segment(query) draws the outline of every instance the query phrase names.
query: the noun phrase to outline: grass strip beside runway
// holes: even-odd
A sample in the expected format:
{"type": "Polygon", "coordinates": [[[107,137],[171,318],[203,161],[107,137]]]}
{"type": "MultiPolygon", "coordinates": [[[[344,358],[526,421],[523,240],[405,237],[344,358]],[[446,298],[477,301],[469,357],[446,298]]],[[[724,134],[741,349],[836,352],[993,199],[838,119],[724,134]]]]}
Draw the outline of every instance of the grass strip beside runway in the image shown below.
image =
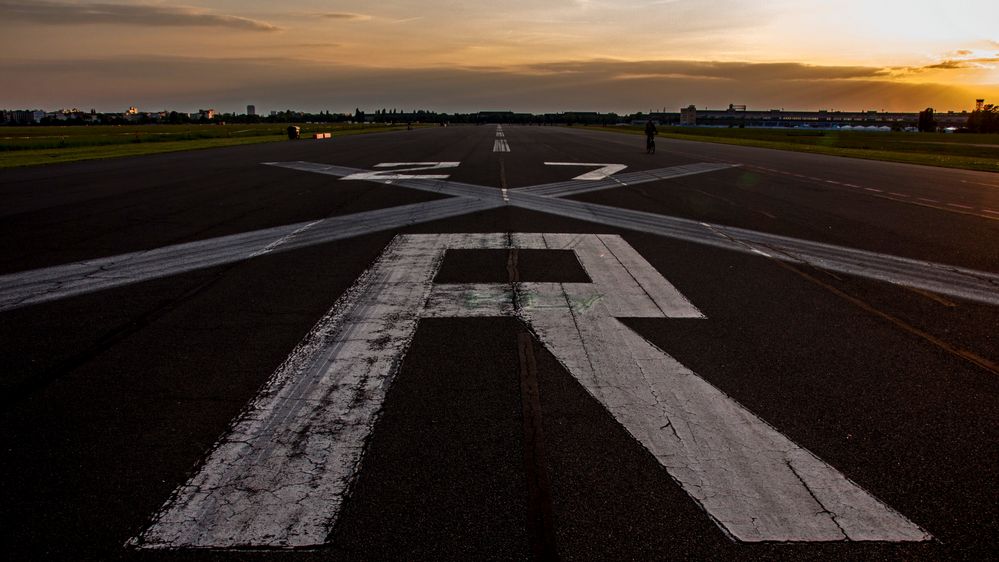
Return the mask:
{"type": "MultiPolygon", "coordinates": [[[[67,126],[0,127],[0,168],[30,166],[86,160],[112,158],[280,141],[287,139],[286,131],[288,124],[262,124],[204,125],[187,124],[183,125],[67,126]]],[[[332,132],[335,137],[366,133],[405,130],[406,125],[316,124],[301,125],[302,139],[309,139],[314,132],[332,132]]]]}
{"type": "MultiPolygon", "coordinates": [[[[831,130],[739,128],[677,127],[659,127],[659,136],[674,139],[727,144],[915,164],[983,171],[999,172],[999,135],[843,131],[831,130]]],[[[621,127],[586,126],[585,129],[644,135],[644,127],[635,126],[621,127]]]]}

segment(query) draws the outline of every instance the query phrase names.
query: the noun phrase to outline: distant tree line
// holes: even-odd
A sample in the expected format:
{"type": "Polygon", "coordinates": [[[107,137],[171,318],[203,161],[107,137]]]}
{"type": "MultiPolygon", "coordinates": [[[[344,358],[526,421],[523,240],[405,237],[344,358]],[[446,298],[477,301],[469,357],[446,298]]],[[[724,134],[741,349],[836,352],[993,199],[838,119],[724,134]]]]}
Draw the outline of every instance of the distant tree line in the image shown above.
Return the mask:
{"type": "MultiPolygon", "coordinates": [[[[999,105],[993,104],[986,104],[981,109],[977,109],[969,114],[966,125],[956,132],[969,133],[999,133],[999,105]]],[[[938,129],[938,123],[934,116],[934,112],[932,108],[928,108],[919,113],[918,125],[917,125],[919,132],[936,132],[938,129]]]]}
{"type": "Polygon", "coordinates": [[[975,133],[999,133],[999,105],[993,104],[985,104],[981,110],[973,111],[969,117],[967,125],[968,132],[975,133]]]}
{"type": "Polygon", "coordinates": [[[198,113],[192,114],[170,111],[133,114],[109,113],[84,113],[56,116],[52,114],[41,119],[37,124],[67,126],[77,125],[176,124],[265,123],[342,123],[346,122],[390,124],[409,123],[459,123],[463,124],[496,123],[551,125],[555,124],[570,125],[609,125],[651,117],[642,113],[621,116],[615,113],[575,112],[539,114],[507,112],[443,113],[421,109],[408,111],[384,108],[368,113],[357,108],[353,113],[336,113],[326,110],[316,113],[297,111],[290,109],[274,112],[267,115],[252,115],[232,113],[216,113],[210,118],[198,113]]]}
{"type": "MultiPolygon", "coordinates": [[[[353,113],[336,113],[326,110],[313,113],[288,109],[271,113],[265,116],[230,113],[216,113],[209,119],[205,112],[190,114],[176,111],[132,114],[84,112],[65,114],[49,114],[40,120],[40,125],[85,125],[96,124],[115,125],[138,124],[304,123],[342,123],[346,122],[390,124],[410,123],[469,124],[496,123],[543,125],[612,125],[622,123],[643,123],[651,118],[661,124],[676,124],[678,114],[647,114],[640,112],[626,115],[592,112],[570,112],[537,114],[506,111],[487,111],[471,113],[440,113],[422,109],[409,111],[384,108],[368,113],[357,108],[353,113]]],[[[965,124],[957,132],[982,133],[999,133],[999,104],[989,104],[970,113],[965,124]]],[[[919,112],[917,126],[920,132],[937,132],[941,127],[931,107],[919,112]]],[[[15,124],[7,118],[11,112],[5,111],[2,121],[15,124]]],[[[905,124],[899,124],[893,128],[902,129],[905,124]]]]}

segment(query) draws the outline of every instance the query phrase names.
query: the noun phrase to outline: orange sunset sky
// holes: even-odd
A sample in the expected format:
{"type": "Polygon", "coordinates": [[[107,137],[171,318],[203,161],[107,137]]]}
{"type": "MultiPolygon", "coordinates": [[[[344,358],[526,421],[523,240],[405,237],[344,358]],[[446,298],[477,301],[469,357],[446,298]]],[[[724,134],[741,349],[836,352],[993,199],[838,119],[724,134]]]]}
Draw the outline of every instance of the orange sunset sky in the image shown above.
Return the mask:
{"type": "Polygon", "coordinates": [[[915,111],[931,106],[939,111],[972,109],[975,97],[999,102],[999,5],[993,0],[949,1],[782,0],[747,2],[728,0],[629,0],[383,1],[287,0],[142,1],[0,0],[0,107],[58,109],[66,106],[120,112],[132,104],[144,110],[213,108],[241,112],[251,103],[261,112],[284,109],[348,111],[386,108],[461,111],[495,109],[536,112],[578,110],[627,113],[685,106],[724,107],[732,103],[758,108],[915,111]]]}

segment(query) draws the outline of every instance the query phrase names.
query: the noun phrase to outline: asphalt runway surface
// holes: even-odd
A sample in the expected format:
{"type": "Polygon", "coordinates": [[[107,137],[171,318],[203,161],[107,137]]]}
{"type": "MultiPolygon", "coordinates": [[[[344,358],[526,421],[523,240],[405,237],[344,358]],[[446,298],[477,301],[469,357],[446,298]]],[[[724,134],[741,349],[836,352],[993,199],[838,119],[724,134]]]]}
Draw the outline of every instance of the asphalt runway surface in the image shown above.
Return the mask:
{"type": "Polygon", "coordinates": [[[148,560],[811,559],[989,560],[999,544],[999,175],[659,138],[657,154],[646,155],[642,137],[566,128],[482,125],[311,140],[0,171],[0,336],[3,365],[3,549],[10,559],[148,560]]]}

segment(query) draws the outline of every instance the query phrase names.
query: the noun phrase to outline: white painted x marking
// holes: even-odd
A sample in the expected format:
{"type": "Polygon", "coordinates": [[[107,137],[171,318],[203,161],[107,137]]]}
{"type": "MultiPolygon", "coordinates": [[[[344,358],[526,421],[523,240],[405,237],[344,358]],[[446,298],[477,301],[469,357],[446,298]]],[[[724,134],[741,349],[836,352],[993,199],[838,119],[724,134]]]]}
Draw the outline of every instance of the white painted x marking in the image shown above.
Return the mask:
{"type": "Polygon", "coordinates": [[[412,178],[397,179],[354,168],[307,162],[270,162],[264,164],[344,178],[356,174],[366,174],[365,180],[452,196],[448,199],[310,221],[177,245],[0,276],[0,311],[36,304],[248,259],[266,253],[285,251],[482,211],[508,205],[607,226],[652,234],[795,263],[802,263],[831,271],[901,285],[986,304],[999,305],[999,275],[949,265],[899,257],[727,226],[571,200],[562,197],[586,192],[635,185],[721,169],[717,164],[697,164],[619,174],[602,180],[581,182],[562,182],[507,190],[440,179],[412,178]]]}

